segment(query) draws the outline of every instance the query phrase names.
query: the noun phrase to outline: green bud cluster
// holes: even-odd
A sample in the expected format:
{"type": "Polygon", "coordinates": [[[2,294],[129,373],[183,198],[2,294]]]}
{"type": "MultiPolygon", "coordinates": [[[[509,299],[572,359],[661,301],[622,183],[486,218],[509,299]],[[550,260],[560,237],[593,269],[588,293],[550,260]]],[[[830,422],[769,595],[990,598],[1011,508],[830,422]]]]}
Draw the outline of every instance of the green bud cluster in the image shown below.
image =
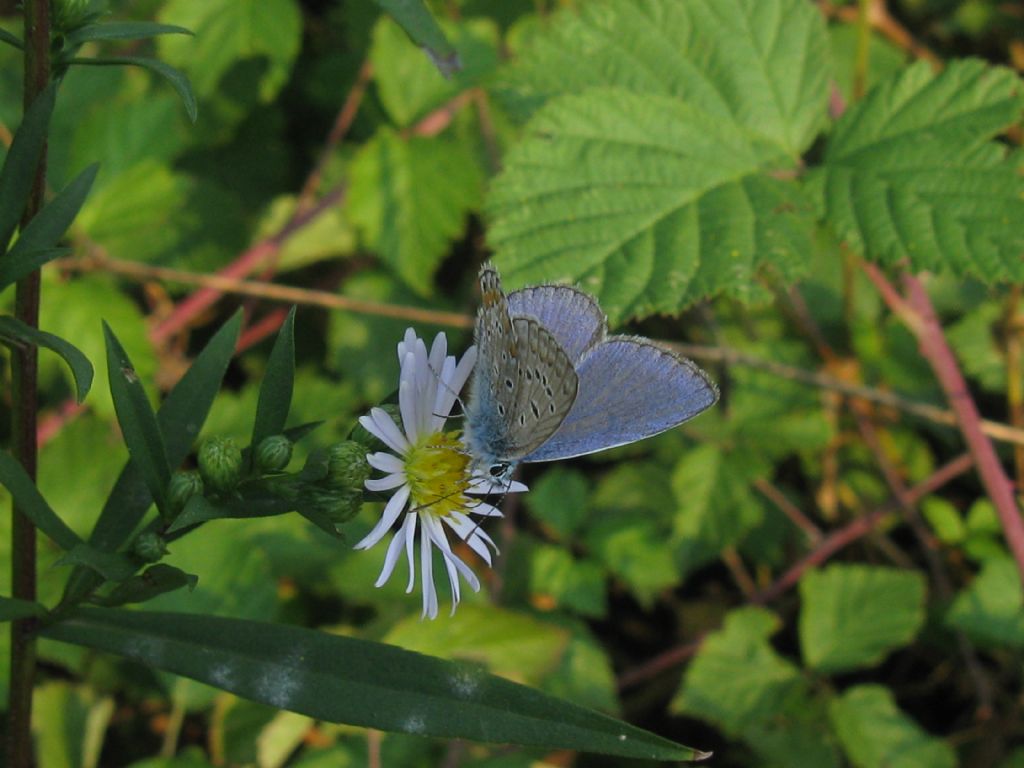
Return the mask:
{"type": "Polygon", "coordinates": [[[227,493],[234,490],[241,478],[243,462],[241,450],[233,439],[222,437],[211,437],[203,443],[198,454],[198,461],[199,471],[204,482],[213,490],[222,493],[227,493]]]}

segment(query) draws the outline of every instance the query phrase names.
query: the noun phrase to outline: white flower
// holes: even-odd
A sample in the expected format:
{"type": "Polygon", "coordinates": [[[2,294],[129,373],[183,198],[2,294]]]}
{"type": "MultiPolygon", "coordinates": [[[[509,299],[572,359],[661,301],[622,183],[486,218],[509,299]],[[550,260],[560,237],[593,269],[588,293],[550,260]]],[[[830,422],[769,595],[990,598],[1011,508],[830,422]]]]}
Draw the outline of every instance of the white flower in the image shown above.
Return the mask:
{"type": "Polygon", "coordinates": [[[460,361],[448,354],[445,334],[437,334],[428,355],[425,344],[410,328],[397,348],[400,365],[399,404],[402,430],[383,409],[375,408],[359,419],[364,428],[385,443],[393,451],[368,454],[369,465],[387,474],[383,477],[365,481],[370,491],[394,491],[375,528],[354,547],[365,550],[379,542],[405,512],[404,519],[389,544],[382,571],[375,584],[378,588],[390,579],[403,548],[409,564],[408,593],[415,587],[415,541],[419,527],[420,558],[424,617],[436,618],[439,609],[433,578],[433,546],[441,552],[451,587],[453,614],[460,599],[459,574],[475,592],[481,587],[475,573],[452,551],[447,534],[450,529],[490,566],[494,542],[470,516],[500,517],[499,509],[471,495],[527,490],[521,483],[504,484],[471,473],[469,456],[457,432],[443,432],[444,424],[476,360],[476,347],[470,347],[460,361]]]}

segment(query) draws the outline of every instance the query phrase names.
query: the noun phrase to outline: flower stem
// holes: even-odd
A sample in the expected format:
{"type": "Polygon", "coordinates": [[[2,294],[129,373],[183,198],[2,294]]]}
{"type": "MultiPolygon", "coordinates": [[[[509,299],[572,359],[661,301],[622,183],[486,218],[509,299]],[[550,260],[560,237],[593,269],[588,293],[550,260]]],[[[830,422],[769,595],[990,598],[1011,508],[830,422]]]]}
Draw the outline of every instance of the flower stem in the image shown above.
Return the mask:
{"type": "MultiPolygon", "coordinates": [[[[23,619],[11,623],[11,668],[9,693],[6,755],[9,768],[29,768],[33,763],[31,729],[32,700],[36,661],[35,628],[33,619],[23,619]]],[[[14,349],[12,356],[12,451],[31,478],[35,479],[37,460],[36,438],[37,416],[37,349],[30,344],[14,349]]],[[[48,84],[50,76],[50,0],[24,0],[25,33],[24,64],[24,107],[26,111],[48,84]]],[[[36,538],[34,526],[12,503],[12,593],[14,597],[31,601],[36,599],[36,538]]],[[[40,274],[37,270],[17,283],[14,316],[31,327],[38,327],[40,292],[40,274]]],[[[45,146],[37,167],[23,218],[23,225],[33,218],[43,206],[46,170],[46,150],[45,146]]]]}

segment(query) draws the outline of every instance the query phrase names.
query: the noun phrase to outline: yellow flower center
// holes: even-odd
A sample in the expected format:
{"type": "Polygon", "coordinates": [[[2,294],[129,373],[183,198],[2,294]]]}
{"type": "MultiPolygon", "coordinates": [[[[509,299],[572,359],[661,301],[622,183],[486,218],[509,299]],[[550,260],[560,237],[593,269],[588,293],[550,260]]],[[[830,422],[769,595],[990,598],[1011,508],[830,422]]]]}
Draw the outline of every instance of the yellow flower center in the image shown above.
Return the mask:
{"type": "Polygon", "coordinates": [[[405,472],[410,489],[411,506],[422,514],[427,512],[438,517],[443,517],[457,510],[464,510],[470,502],[465,494],[469,486],[469,475],[468,471],[469,457],[463,450],[456,432],[442,433],[438,432],[427,436],[411,447],[405,456],[405,472]]]}

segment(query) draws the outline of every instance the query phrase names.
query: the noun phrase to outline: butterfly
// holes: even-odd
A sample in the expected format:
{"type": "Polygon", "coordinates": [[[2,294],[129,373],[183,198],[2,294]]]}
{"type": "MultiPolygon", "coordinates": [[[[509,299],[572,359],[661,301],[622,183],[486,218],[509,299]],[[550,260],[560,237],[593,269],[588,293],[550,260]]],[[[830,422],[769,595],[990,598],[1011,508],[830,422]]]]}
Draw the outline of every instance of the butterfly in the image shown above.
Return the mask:
{"type": "Polygon", "coordinates": [[[578,289],[562,285],[541,285],[503,294],[498,270],[486,263],[480,271],[481,304],[474,327],[477,356],[466,413],[466,441],[474,466],[497,480],[509,480],[516,464],[573,458],[637,441],[679,425],[710,407],[718,398],[718,388],[696,364],[642,337],[607,334],[607,318],[593,297],[578,289]]]}

